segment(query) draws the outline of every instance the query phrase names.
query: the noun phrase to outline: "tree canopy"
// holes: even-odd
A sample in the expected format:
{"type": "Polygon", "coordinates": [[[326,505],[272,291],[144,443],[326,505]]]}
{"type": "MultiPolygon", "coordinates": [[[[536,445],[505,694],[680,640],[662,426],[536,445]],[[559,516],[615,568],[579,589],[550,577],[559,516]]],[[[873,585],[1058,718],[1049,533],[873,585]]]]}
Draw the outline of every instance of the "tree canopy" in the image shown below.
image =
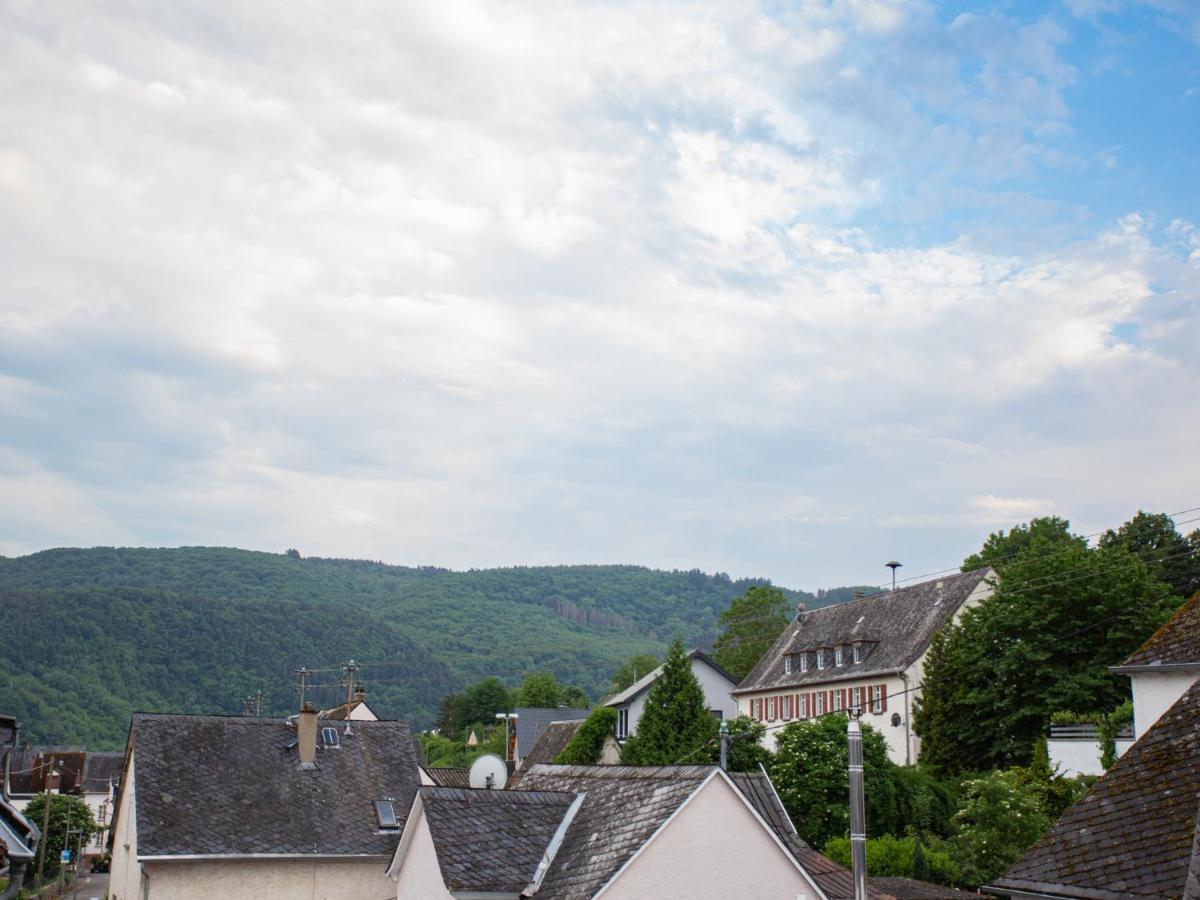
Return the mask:
{"type": "Polygon", "coordinates": [[[739,681],[747,675],[780,635],[791,619],[792,605],[784,591],[769,585],[753,586],[743,595],[733,599],[729,607],[720,614],[718,622],[720,632],[713,644],[714,657],[717,663],[739,681]]]}
{"type": "MultiPolygon", "coordinates": [[[[45,848],[44,860],[45,870],[43,874],[47,879],[54,877],[59,868],[61,851],[65,848],[70,849],[73,858],[77,858],[79,848],[85,845],[101,830],[85,801],[77,796],[50,793],[49,819],[46,833],[43,837],[45,848]]],[[[47,794],[42,793],[35,796],[25,809],[24,815],[40,829],[42,828],[47,794]]]]}
{"type": "Polygon", "coordinates": [[[610,735],[614,735],[618,717],[617,711],[610,707],[598,706],[580,726],[571,740],[552,762],[559,764],[593,765],[600,761],[605,742],[610,735]]]}
{"type": "Polygon", "coordinates": [[[629,765],[666,765],[691,762],[705,762],[709,756],[703,751],[716,738],[718,723],[708,711],[702,689],[692,670],[691,661],[679,639],[670,646],[662,673],[649,689],[636,733],[627,739],[622,751],[622,763],[629,765]]]}
{"type": "Polygon", "coordinates": [[[1022,553],[1031,549],[1040,552],[1045,552],[1057,545],[1074,544],[1082,548],[1086,546],[1086,539],[1071,533],[1068,520],[1055,516],[1034,518],[1027,524],[1015,526],[1009,531],[1000,530],[990,534],[979,551],[967,557],[961,567],[964,572],[991,566],[1001,571],[1022,553]]]}
{"type": "Polygon", "coordinates": [[[610,687],[610,693],[614,694],[624,690],[659,666],[661,661],[657,655],[646,653],[638,653],[625,660],[612,677],[610,687]]]}

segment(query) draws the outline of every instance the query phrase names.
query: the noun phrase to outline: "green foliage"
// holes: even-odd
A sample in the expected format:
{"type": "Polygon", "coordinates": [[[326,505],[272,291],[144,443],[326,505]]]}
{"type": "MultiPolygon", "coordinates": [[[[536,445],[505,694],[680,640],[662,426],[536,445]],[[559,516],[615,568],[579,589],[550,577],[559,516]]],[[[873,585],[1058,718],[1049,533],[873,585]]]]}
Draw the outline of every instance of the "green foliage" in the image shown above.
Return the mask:
{"type": "MultiPolygon", "coordinates": [[[[962,876],[959,867],[953,860],[945,843],[936,841],[926,848],[917,838],[883,835],[877,838],[869,838],[866,843],[867,870],[870,877],[898,877],[915,878],[945,885],[960,884],[962,876]],[[924,875],[917,875],[919,859],[924,875]]],[[[846,867],[851,867],[851,852],[849,837],[837,837],[829,840],[824,846],[824,855],[846,867]]]]}
{"type": "Polygon", "coordinates": [[[900,810],[899,820],[903,825],[903,829],[927,836],[950,836],[952,829],[952,819],[957,809],[954,796],[948,787],[927,770],[920,767],[910,766],[899,766],[894,770],[897,779],[900,810]]]}
{"type": "Polygon", "coordinates": [[[1134,712],[1132,702],[1127,700],[1111,712],[1101,718],[1098,730],[1098,739],[1101,750],[1101,763],[1105,770],[1111,767],[1117,759],[1115,740],[1120,729],[1124,726],[1132,724],[1134,712]]]}
{"type": "Polygon", "coordinates": [[[1036,739],[1030,763],[1027,767],[1017,767],[1012,770],[1020,782],[1031,790],[1037,798],[1039,807],[1050,821],[1055,821],[1086,792],[1086,785],[1079,780],[1064,777],[1051,767],[1046,738],[1036,739]]]}
{"type": "Polygon", "coordinates": [[[564,689],[552,673],[546,672],[533,672],[526,676],[517,693],[515,705],[527,707],[552,708],[563,705],[564,689]]]}
{"type": "Polygon", "coordinates": [[[1018,556],[1031,552],[1046,553],[1061,545],[1073,545],[1081,549],[1086,547],[1086,539],[1070,533],[1068,520],[1053,516],[1033,519],[1026,525],[1017,525],[1008,532],[1001,530],[989,535],[980,551],[967,557],[961,567],[964,572],[991,566],[1000,572],[1018,556]]]}
{"type": "MultiPolygon", "coordinates": [[[[15,629],[8,637],[24,651],[0,660],[0,708],[19,717],[34,742],[83,744],[96,749],[123,747],[132,710],[240,713],[245,698],[261,688],[267,695],[265,714],[295,713],[294,668],[331,668],[351,657],[369,666],[359,674],[369,691],[369,703],[382,717],[411,719],[419,728],[434,723],[444,694],[491,674],[513,685],[529,671],[546,671],[596,697],[608,688],[607,674],[633,654],[662,652],[662,635],[676,633],[701,646],[712,639],[718,614],[756,582],[693,571],[660,572],[634,566],[522,567],[461,572],[195,546],[177,549],[92,548],[54,550],[0,561],[0,610],[15,629]]],[[[308,697],[318,705],[333,706],[345,698],[334,673],[313,681],[308,697]]]]}
{"type": "Polygon", "coordinates": [[[636,733],[627,740],[622,750],[622,763],[629,765],[660,765],[702,761],[708,756],[702,752],[707,743],[715,740],[718,724],[707,710],[703,692],[692,670],[691,660],[686,654],[682,642],[678,639],[671,644],[661,674],[649,689],[636,733]]]}
{"type": "Polygon", "coordinates": [[[562,697],[562,704],[570,708],[577,709],[586,709],[591,705],[591,701],[585,692],[579,687],[573,685],[564,687],[562,697]]]}
{"type": "MultiPolygon", "coordinates": [[[[728,721],[727,758],[726,763],[728,771],[741,772],[758,772],[760,764],[766,766],[772,758],[772,754],[764,748],[761,742],[766,733],[766,725],[744,714],[728,721]]],[[[713,747],[711,762],[718,763],[720,755],[719,741],[713,747]]]]}
{"type": "Polygon", "coordinates": [[[661,661],[657,655],[646,653],[638,653],[626,659],[613,675],[609,689],[609,694],[616,694],[626,689],[660,665],[661,661]]]}
{"type": "MultiPolygon", "coordinates": [[[[493,725],[480,725],[475,730],[478,742],[474,747],[466,746],[465,737],[461,740],[450,739],[442,735],[429,732],[420,733],[418,737],[425,753],[427,764],[431,767],[469,767],[481,754],[492,753],[504,758],[504,728],[493,725]]],[[[466,729],[468,735],[472,729],[466,729]]]]}
{"type": "Polygon", "coordinates": [[[615,733],[618,717],[617,711],[611,707],[597,706],[579,728],[572,739],[552,762],[560,764],[592,765],[599,762],[607,738],[615,733]]]}
{"type": "Polygon", "coordinates": [[[463,691],[452,704],[451,728],[447,736],[465,739],[469,728],[476,726],[485,726],[490,729],[496,724],[496,713],[510,713],[514,706],[514,696],[497,677],[489,677],[472,684],[463,691]]]}
{"type": "Polygon", "coordinates": [[[1040,837],[1051,821],[1042,811],[1036,790],[1021,781],[1017,773],[1009,771],[995,771],[964,783],[962,805],[955,818],[957,833],[950,843],[952,856],[962,869],[965,880],[974,886],[988,883],[1006,871],[1021,854],[1040,837]]]}
{"type": "Polygon", "coordinates": [[[1187,598],[1200,589],[1200,542],[1195,540],[1200,532],[1193,533],[1192,539],[1184,537],[1177,531],[1173,520],[1165,514],[1150,514],[1140,510],[1132,519],[1121,526],[1117,531],[1109,530],[1100,538],[1100,547],[1118,546],[1143,558],[1151,575],[1166,584],[1177,598],[1187,598]]]}
{"type": "Polygon", "coordinates": [[[747,675],[780,635],[791,619],[792,606],[784,592],[771,585],[751,587],[743,596],[735,598],[719,618],[720,633],[713,644],[714,657],[717,663],[739,681],[747,675]]]}
{"type": "MultiPolygon", "coordinates": [[[[814,846],[822,846],[831,838],[848,831],[848,746],[845,715],[827,715],[822,717],[791,723],[778,732],[777,749],[768,767],[769,775],[802,838],[814,846]]],[[[862,727],[867,828],[871,836],[904,830],[903,811],[897,767],[888,757],[885,739],[865,722],[862,727]]]]}
{"type": "MultiPolygon", "coordinates": [[[[934,636],[925,665],[923,693],[914,718],[915,731],[923,738],[921,761],[943,773],[1027,763],[1035,740],[1043,734],[1055,710],[1108,710],[1126,699],[1127,681],[1107,671],[1134,650],[1167,618],[1176,603],[1167,587],[1149,574],[1144,562],[1123,547],[1114,545],[1090,550],[1081,539],[1033,539],[1005,564],[994,594],[934,636]]],[[[1065,534],[1065,523],[1058,522],[1051,534],[1065,534]]]]}
{"type": "MultiPolygon", "coordinates": [[[[50,794],[48,827],[43,838],[45,845],[45,879],[53,878],[58,871],[61,851],[66,847],[71,850],[73,859],[78,856],[78,848],[85,845],[101,830],[84,800],[76,796],[57,794],[50,794]]],[[[32,799],[23,814],[41,830],[45,813],[46,794],[39,794],[32,799]]],[[[33,866],[29,871],[33,875],[33,866]]]]}

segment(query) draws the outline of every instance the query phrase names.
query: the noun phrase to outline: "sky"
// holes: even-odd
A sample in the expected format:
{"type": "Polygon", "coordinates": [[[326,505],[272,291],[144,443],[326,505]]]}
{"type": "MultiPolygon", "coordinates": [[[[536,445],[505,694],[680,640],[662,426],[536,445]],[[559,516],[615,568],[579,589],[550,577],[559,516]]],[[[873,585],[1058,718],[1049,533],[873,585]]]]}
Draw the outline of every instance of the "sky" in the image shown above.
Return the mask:
{"type": "Polygon", "coordinates": [[[1060,0],[965,3],[882,0],[559,2],[56,2],[5,0],[0,20],[0,555],[57,547],[218,545],[452,567],[607,562],[727,572],[802,588],[885,581],[893,558],[903,578],[956,565],[992,531],[1053,513],[1084,534],[1120,524],[1139,509],[1169,513],[1200,506],[1200,5],[1190,0],[1060,0]]]}

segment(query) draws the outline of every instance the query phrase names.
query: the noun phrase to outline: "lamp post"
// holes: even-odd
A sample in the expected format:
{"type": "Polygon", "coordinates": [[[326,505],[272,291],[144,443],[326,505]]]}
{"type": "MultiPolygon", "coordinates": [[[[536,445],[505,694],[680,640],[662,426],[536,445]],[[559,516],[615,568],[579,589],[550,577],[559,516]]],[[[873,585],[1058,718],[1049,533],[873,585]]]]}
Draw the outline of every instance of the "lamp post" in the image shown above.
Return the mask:
{"type": "Polygon", "coordinates": [[[892,591],[895,591],[896,587],[896,570],[903,564],[895,560],[885,563],[885,566],[890,568],[892,572],[892,591]]]}

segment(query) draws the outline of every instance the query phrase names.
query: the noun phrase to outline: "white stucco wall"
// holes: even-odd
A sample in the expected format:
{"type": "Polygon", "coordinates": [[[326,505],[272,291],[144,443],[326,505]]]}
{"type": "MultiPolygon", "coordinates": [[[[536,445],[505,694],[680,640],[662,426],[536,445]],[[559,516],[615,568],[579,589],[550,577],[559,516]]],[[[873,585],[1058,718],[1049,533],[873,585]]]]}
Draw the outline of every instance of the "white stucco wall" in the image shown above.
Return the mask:
{"type": "Polygon", "coordinates": [[[1186,691],[1200,676],[1200,671],[1169,671],[1161,673],[1149,672],[1130,675],[1134,712],[1135,738],[1140,738],[1186,691]]]}
{"type": "Polygon", "coordinates": [[[791,860],[727,782],[718,776],[708,782],[610,885],[602,895],[607,900],[643,900],[647,898],[687,898],[691,900],[725,900],[729,898],[755,898],[759,900],[811,900],[818,895],[815,887],[791,860]]]}
{"type": "Polygon", "coordinates": [[[413,820],[406,827],[415,828],[412,839],[406,850],[398,872],[394,895],[399,900],[452,900],[452,895],[446,890],[436,855],[436,851],[423,810],[414,810],[413,820]]]}
{"type": "MultiPolygon", "coordinates": [[[[1051,767],[1056,768],[1064,777],[1075,777],[1079,775],[1101,775],[1105,771],[1101,763],[1101,752],[1098,740],[1060,739],[1049,738],[1046,743],[1051,767]]],[[[1118,758],[1123,755],[1134,742],[1128,739],[1116,739],[1114,743],[1118,758]]]]}
{"type": "Polygon", "coordinates": [[[131,755],[127,770],[124,775],[124,784],[114,824],[116,829],[113,838],[113,850],[110,869],[109,900],[138,900],[140,896],[140,867],[136,860],[137,848],[136,821],[132,813],[136,789],[135,768],[136,751],[131,755]]]}
{"type": "Polygon", "coordinates": [[[215,897],[250,898],[257,900],[385,900],[395,896],[395,884],[386,876],[387,858],[373,858],[353,861],[293,860],[253,860],[144,863],[149,883],[148,900],[210,900],[215,897]]]}

